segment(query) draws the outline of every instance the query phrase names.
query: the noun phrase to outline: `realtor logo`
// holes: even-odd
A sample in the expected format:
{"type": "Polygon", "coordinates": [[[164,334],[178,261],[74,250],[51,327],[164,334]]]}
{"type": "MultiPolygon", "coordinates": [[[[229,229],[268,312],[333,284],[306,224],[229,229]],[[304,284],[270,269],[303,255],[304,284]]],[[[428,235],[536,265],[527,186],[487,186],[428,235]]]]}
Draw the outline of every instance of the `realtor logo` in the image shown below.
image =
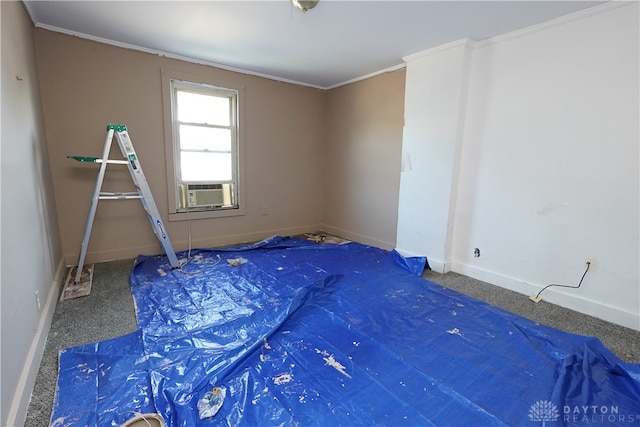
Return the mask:
{"type": "Polygon", "coordinates": [[[545,401],[540,400],[533,404],[529,410],[528,416],[531,421],[536,422],[542,422],[542,426],[545,427],[547,421],[555,421],[561,416],[557,408],[552,402],[544,400],[545,401]]]}
{"type": "Polygon", "coordinates": [[[528,416],[531,422],[542,422],[542,426],[545,427],[547,422],[552,422],[559,421],[565,424],[578,425],[590,425],[601,424],[609,426],[614,424],[618,425],[634,423],[640,423],[640,413],[634,413],[628,414],[620,413],[618,405],[565,405],[561,407],[562,413],[562,420],[558,407],[550,401],[546,400],[541,400],[536,402],[530,407],[528,416]]]}

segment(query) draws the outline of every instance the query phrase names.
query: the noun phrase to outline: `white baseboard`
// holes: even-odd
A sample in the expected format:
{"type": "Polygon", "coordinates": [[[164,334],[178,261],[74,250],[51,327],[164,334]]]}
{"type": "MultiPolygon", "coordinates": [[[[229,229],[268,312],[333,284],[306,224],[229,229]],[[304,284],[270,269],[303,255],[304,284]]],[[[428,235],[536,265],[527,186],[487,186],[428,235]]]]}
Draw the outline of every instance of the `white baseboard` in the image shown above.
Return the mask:
{"type": "MultiPolygon", "coordinates": [[[[322,228],[320,224],[311,225],[283,228],[265,230],[256,232],[237,234],[232,234],[203,238],[192,237],[191,248],[208,248],[255,242],[275,235],[286,236],[290,236],[312,232],[316,232],[322,228]]],[[[87,253],[85,264],[91,264],[95,263],[134,258],[141,254],[159,254],[163,252],[159,242],[152,245],[130,248],[125,248],[103,251],[95,251],[87,253]]],[[[177,252],[189,249],[189,243],[185,236],[177,236],[173,235],[171,241],[173,248],[177,252]]],[[[65,254],[65,262],[67,266],[76,265],[78,260],[78,253],[65,254]]]]}
{"type": "Polygon", "coordinates": [[[32,392],[42,359],[44,349],[54,313],[65,271],[64,259],[60,259],[50,286],[46,301],[43,307],[37,329],[26,357],[24,365],[19,381],[17,385],[7,419],[7,426],[20,426],[24,424],[32,392]]]}
{"type": "MultiPolygon", "coordinates": [[[[276,235],[283,236],[292,236],[319,231],[320,224],[294,227],[274,229],[256,232],[222,236],[212,238],[197,240],[192,240],[192,248],[203,248],[216,247],[240,244],[257,242],[276,235]]],[[[188,242],[181,242],[182,251],[188,249],[188,242]]]]}
{"type": "Polygon", "coordinates": [[[395,247],[395,243],[382,240],[369,236],[361,234],[350,232],[337,227],[330,226],[323,223],[321,230],[327,233],[331,234],[350,240],[367,245],[387,250],[391,250],[395,247]]]}
{"type": "Polygon", "coordinates": [[[399,248],[396,248],[396,251],[405,257],[427,257],[427,261],[429,268],[433,271],[443,274],[451,271],[452,267],[452,261],[445,261],[424,255],[425,254],[419,254],[399,248]]]}
{"type": "Polygon", "coordinates": [[[449,261],[445,261],[438,259],[427,257],[427,261],[430,269],[432,270],[443,274],[448,272],[452,270],[452,263],[449,261]]]}
{"type": "MultiPolygon", "coordinates": [[[[543,299],[551,303],[635,330],[640,332],[640,314],[631,312],[590,299],[564,291],[553,288],[549,288],[544,291],[543,299]]],[[[459,262],[452,262],[451,271],[523,294],[523,297],[527,297],[540,291],[545,285],[529,283],[523,280],[459,262]]]]}

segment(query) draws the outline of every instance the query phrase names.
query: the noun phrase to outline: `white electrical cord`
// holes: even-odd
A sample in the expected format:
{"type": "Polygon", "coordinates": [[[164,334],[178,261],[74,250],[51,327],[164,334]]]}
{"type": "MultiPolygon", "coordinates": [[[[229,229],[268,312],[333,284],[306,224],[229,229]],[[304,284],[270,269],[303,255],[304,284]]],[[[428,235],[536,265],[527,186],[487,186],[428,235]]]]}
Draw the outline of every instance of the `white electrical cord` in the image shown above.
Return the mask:
{"type": "MultiPolygon", "coordinates": [[[[202,272],[202,270],[193,272],[186,272],[181,269],[186,265],[192,260],[191,256],[192,246],[192,239],[191,224],[190,211],[187,205],[186,209],[188,224],[188,247],[187,258],[184,263],[180,265],[180,271],[185,274],[198,274],[202,272]]],[[[219,254],[217,256],[217,262],[209,267],[215,267],[221,262],[221,258],[219,254]]]]}
{"type": "Polygon", "coordinates": [[[191,224],[190,212],[188,206],[186,212],[187,212],[188,224],[188,249],[187,262],[190,260],[191,256],[192,243],[191,224]]]}
{"type": "MultiPolygon", "coordinates": [[[[184,274],[198,274],[202,273],[202,270],[191,272],[184,271],[183,268],[186,265],[192,260],[191,256],[192,246],[192,239],[191,224],[190,211],[187,206],[186,210],[188,222],[188,249],[187,258],[184,263],[180,265],[180,271],[184,274]]],[[[221,261],[220,255],[217,255],[218,261],[210,267],[214,267],[218,265],[221,261]]]]}
{"type": "Polygon", "coordinates": [[[188,247],[187,256],[186,260],[182,263],[180,264],[179,268],[182,272],[182,268],[191,261],[192,240],[191,225],[191,221],[189,208],[187,207],[186,209],[188,229],[188,247]]]}

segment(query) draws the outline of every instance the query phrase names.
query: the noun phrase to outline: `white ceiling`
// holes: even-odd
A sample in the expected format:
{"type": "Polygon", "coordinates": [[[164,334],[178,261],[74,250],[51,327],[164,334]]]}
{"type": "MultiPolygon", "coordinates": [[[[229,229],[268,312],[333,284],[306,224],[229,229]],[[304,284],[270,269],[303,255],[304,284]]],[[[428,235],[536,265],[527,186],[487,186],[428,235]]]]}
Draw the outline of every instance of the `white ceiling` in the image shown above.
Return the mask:
{"type": "Polygon", "coordinates": [[[587,1],[361,1],[321,0],[317,7],[304,14],[293,7],[288,0],[235,1],[24,1],[36,26],[101,41],[211,64],[320,88],[329,88],[402,65],[402,57],[465,38],[479,41],[598,5],[603,2],[587,1]]]}

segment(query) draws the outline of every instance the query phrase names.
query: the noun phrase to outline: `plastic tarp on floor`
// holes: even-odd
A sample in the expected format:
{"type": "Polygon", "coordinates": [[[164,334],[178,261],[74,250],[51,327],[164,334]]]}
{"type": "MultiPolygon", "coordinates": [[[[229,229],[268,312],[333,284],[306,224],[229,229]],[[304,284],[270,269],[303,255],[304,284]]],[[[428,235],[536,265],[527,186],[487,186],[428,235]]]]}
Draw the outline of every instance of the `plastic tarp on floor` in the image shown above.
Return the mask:
{"type": "Polygon", "coordinates": [[[60,370],[51,424],[55,426],[119,426],[136,413],[160,413],[168,426],[275,426],[349,426],[353,425],[418,426],[640,425],[640,365],[623,363],[595,338],[568,334],[528,320],[427,281],[420,277],[426,259],[412,258],[355,243],[326,245],[295,238],[275,238],[240,248],[195,251],[183,270],[171,270],[164,256],[139,257],[130,278],[140,330],[123,337],[64,350],[60,355],[60,370]],[[217,414],[201,419],[198,404],[215,387],[225,395],[217,414]]]}

